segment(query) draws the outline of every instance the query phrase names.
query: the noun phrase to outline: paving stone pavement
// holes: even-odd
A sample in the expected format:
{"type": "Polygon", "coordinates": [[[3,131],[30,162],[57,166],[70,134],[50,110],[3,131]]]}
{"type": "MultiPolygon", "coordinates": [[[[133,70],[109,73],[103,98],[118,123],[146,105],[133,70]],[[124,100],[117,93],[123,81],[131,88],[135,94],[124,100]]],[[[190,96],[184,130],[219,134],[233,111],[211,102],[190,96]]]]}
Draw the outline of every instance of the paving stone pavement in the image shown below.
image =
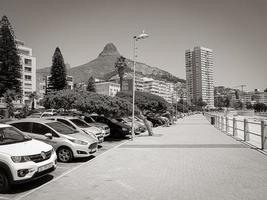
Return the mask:
{"type": "Polygon", "coordinates": [[[46,185],[22,198],[31,200],[40,199],[67,199],[112,200],[186,200],[267,200],[267,156],[251,148],[220,132],[212,126],[209,123],[202,115],[194,115],[178,120],[177,124],[170,127],[160,127],[154,129],[155,136],[151,137],[144,135],[135,138],[134,141],[130,141],[98,157],[66,175],[46,185]]]}

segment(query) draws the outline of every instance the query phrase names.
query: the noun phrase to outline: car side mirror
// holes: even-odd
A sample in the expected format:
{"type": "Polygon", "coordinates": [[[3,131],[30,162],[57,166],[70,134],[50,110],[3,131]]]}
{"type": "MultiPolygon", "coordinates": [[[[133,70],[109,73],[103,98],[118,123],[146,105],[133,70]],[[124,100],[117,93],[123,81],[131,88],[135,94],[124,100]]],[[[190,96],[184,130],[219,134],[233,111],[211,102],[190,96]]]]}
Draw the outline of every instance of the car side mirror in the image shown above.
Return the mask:
{"type": "Polygon", "coordinates": [[[45,135],[48,139],[52,139],[53,137],[51,133],[46,133],[45,135]]]}

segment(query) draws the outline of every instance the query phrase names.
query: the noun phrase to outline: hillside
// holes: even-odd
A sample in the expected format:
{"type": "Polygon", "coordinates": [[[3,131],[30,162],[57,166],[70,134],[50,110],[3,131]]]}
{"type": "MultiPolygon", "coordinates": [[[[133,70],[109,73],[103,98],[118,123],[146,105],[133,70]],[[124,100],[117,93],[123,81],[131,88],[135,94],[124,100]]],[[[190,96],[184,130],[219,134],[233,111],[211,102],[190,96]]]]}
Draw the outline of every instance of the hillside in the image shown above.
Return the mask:
{"type": "MultiPolygon", "coordinates": [[[[104,79],[108,79],[113,76],[117,73],[114,64],[117,58],[122,55],[118,51],[115,45],[109,42],[104,48],[97,58],[89,62],[79,66],[68,69],[68,75],[73,76],[76,83],[83,82],[87,82],[89,76],[93,76],[96,78],[104,79]]],[[[185,82],[185,80],[176,77],[169,73],[156,67],[152,67],[143,63],[136,62],[136,72],[141,75],[149,77],[160,80],[166,80],[172,82],[185,82]]],[[[126,71],[130,72],[133,68],[133,61],[129,59],[125,59],[127,60],[128,68],[126,71]]],[[[44,68],[42,69],[38,69],[37,72],[49,72],[50,68],[44,68]]]]}

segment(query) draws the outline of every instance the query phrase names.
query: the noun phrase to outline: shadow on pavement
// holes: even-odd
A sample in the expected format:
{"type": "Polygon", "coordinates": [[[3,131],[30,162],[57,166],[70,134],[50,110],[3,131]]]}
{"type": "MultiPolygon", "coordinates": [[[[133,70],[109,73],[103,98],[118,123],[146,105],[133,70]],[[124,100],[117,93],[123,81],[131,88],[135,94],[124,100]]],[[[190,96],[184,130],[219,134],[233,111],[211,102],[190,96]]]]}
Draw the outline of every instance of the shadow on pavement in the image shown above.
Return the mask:
{"type": "Polygon", "coordinates": [[[53,180],[54,176],[50,175],[52,174],[47,174],[49,175],[46,175],[38,179],[34,180],[33,181],[21,184],[12,185],[12,187],[10,191],[9,190],[8,194],[13,194],[25,192],[36,188],[39,187],[44,184],[52,180],[53,180]]]}
{"type": "Polygon", "coordinates": [[[71,163],[83,162],[87,162],[91,160],[97,156],[91,155],[89,157],[79,158],[75,158],[71,163]]]}

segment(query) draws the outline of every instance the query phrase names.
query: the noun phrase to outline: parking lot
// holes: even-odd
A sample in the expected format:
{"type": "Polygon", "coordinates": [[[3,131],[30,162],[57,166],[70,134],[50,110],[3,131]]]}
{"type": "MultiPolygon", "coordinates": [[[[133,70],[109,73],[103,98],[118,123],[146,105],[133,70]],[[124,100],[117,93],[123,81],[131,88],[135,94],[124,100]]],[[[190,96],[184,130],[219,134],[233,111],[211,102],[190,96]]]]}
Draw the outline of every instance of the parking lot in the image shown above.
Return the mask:
{"type": "Polygon", "coordinates": [[[85,163],[90,162],[92,162],[94,158],[123,143],[129,139],[119,140],[111,139],[107,139],[105,142],[101,143],[99,147],[97,152],[93,155],[85,159],[76,159],[72,162],[68,163],[58,163],[57,168],[55,171],[48,175],[34,181],[26,184],[16,185],[12,187],[8,194],[0,194],[0,200],[4,199],[8,200],[9,199],[22,199],[26,194],[31,192],[35,190],[38,190],[38,188],[44,186],[42,185],[48,184],[52,181],[78,168],[85,163]]]}

